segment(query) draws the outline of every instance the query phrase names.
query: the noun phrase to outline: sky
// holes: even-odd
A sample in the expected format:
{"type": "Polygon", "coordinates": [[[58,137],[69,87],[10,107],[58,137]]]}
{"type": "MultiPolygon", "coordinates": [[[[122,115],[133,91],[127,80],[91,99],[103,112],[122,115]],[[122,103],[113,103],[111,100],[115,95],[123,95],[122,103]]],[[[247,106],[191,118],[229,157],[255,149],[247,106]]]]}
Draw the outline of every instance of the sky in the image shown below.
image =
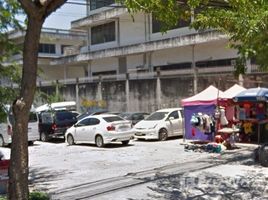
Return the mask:
{"type": "Polygon", "coordinates": [[[59,9],[48,17],[45,22],[43,26],[43,28],[49,28],[66,29],[70,29],[71,27],[71,21],[73,21],[77,19],[82,18],[86,16],[86,6],[84,5],[75,5],[66,3],[59,9]]]}

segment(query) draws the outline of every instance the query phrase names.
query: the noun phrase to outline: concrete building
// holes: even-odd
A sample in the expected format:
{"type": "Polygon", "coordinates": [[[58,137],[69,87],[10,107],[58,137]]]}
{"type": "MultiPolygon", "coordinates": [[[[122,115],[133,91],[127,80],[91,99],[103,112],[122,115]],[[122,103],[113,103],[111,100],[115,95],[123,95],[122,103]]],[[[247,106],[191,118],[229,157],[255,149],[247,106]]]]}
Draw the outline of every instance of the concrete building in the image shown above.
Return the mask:
{"type": "MultiPolygon", "coordinates": [[[[62,65],[54,66],[50,65],[51,60],[62,57],[62,56],[80,52],[80,47],[84,46],[86,42],[86,32],[75,30],[67,30],[47,28],[43,28],[41,34],[39,47],[38,62],[39,71],[38,76],[39,81],[49,80],[66,79],[67,77],[67,71],[72,73],[76,76],[84,76],[84,74],[77,74],[76,70],[71,70],[78,67],[74,64],[66,70],[66,66],[62,65]]],[[[25,31],[20,31],[16,30],[9,33],[9,38],[13,40],[17,45],[22,47],[24,41],[25,31]]],[[[18,64],[22,64],[22,54],[17,54],[12,57],[12,60],[17,62],[18,64]]],[[[79,71],[83,70],[78,70],[79,71]]]]}
{"type": "MultiPolygon", "coordinates": [[[[52,33],[42,30],[39,58],[39,67],[44,72],[40,75],[38,86],[44,92],[51,94],[56,91],[60,92],[66,100],[75,100],[77,104],[77,110],[81,110],[98,107],[104,108],[111,111],[142,111],[151,112],[159,108],[178,107],[181,99],[188,97],[204,89],[211,84],[223,90],[227,89],[238,81],[233,75],[235,60],[238,56],[236,50],[228,48],[228,36],[213,30],[199,31],[188,28],[190,20],[186,21],[179,21],[178,26],[162,34],[160,24],[151,14],[137,13],[132,16],[128,13],[126,8],[114,3],[114,0],[99,1],[95,0],[87,0],[87,17],[71,22],[71,30],[62,33],[56,30],[52,33]],[[55,80],[65,87],[54,86],[55,80]],[[82,30],[80,32],[74,30],[82,30]]],[[[259,77],[258,68],[248,61],[247,68],[249,74],[246,86],[251,87],[261,80],[256,79],[259,77]]],[[[23,39],[23,33],[19,36],[12,36],[22,43],[23,39]]]]}
{"type": "MultiPolygon", "coordinates": [[[[197,72],[200,73],[203,71],[208,72],[233,71],[234,60],[238,57],[236,50],[228,48],[228,40],[227,36],[221,33],[211,30],[199,32],[188,27],[190,21],[184,21],[180,20],[177,27],[162,34],[160,31],[160,23],[149,14],[139,13],[132,16],[127,12],[127,9],[115,4],[113,0],[107,1],[88,0],[88,9],[87,17],[71,22],[72,29],[81,29],[88,33],[87,44],[81,48],[80,54],[61,57],[53,60],[50,64],[53,66],[66,66],[66,77],[69,79],[80,77],[84,74],[89,78],[100,75],[105,76],[120,76],[121,74],[141,72],[153,72],[159,69],[162,71],[172,71],[173,74],[180,71],[192,69],[196,67],[197,69],[189,73],[197,72]],[[76,73],[72,73],[75,67],[76,73]]],[[[248,66],[249,71],[252,66],[248,66]]]]}

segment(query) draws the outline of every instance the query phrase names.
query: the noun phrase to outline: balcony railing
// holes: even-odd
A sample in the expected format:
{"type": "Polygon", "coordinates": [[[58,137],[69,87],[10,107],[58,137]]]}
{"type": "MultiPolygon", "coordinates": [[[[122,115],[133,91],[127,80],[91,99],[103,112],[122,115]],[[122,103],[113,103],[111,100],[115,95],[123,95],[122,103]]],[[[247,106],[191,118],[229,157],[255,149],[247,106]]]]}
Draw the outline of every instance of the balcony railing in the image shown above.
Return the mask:
{"type": "MultiPolygon", "coordinates": [[[[39,81],[37,85],[40,87],[41,86],[50,86],[55,85],[56,81],[60,84],[69,85],[67,84],[85,83],[96,82],[100,81],[104,82],[111,81],[124,81],[128,78],[130,80],[136,80],[155,79],[159,76],[160,78],[171,78],[185,76],[193,76],[193,69],[189,68],[191,69],[171,70],[164,70],[160,71],[159,75],[156,71],[152,72],[140,72],[138,71],[125,74],[108,75],[98,76],[87,77],[75,78],[66,79],[49,81],[39,81]]],[[[214,66],[216,67],[202,68],[198,68],[198,75],[203,76],[212,76],[218,74],[234,73],[234,66],[230,66],[218,67],[214,66]]],[[[254,65],[251,69],[251,73],[257,73],[261,72],[258,67],[259,66],[254,65]]]]}
{"type": "MultiPolygon", "coordinates": [[[[42,28],[41,34],[51,34],[64,35],[80,37],[84,37],[86,38],[87,33],[85,31],[79,30],[67,30],[63,29],[47,28],[42,28]]],[[[13,30],[9,32],[9,38],[12,39],[20,37],[24,37],[26,32],[24,31],[26,30],[13,30]]]]}

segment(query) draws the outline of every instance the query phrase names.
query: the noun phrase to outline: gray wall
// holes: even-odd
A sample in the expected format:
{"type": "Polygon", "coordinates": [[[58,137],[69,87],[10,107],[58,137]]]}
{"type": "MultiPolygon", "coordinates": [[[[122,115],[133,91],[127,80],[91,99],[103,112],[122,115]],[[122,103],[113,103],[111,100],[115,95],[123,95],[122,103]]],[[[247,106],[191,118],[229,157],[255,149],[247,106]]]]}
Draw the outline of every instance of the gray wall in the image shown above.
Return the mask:
{"type": "MultiPolygon", "coordinates": [[[[101,108],[116,112],[129,111],[142,111],[151,112],[160,108],[179,107],[181,100],[193,95],[193,78],[190,76],[168,77],[160,76],[160,87],[157,87],[157,76],[149,79],[133,80],[129,80],[129,106],[127,109],[126,84],[126,80],[115,81],[102,81],[100,87],[99,82],[79,83],[78,99],[76,99],[76,84],[70,84],[62,86],[59,91],[65,100],[75,100],[80,106],[81,111],[85,110],[88,107],[95,109],[101,108]],[[159,102],[157,98],[157,91],[161,90],[161,101],[159,102]]],[[[202,91],[210,85],[213,85],[224,91],[239,81],[237,81],[232,74],[219,74],[213,75],[205,74],[198,77],[198,92],[202,91]]],[[[268,83],[264,82],[268,79],[268,74],[252,74],[244,77],[244,87],[248,88],[261,86],[262,87],[268,87],[268,83]]],[[[49,87],[41,87],[40,90],[49,94],[55,93],[55,86],[49,87]]]]}

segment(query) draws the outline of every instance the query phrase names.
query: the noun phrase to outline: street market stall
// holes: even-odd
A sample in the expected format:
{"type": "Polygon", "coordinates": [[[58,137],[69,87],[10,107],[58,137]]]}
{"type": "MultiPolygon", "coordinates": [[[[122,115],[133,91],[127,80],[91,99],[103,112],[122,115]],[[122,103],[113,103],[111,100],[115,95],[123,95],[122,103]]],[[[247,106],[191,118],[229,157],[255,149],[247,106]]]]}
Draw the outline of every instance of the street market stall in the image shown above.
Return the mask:
{"type": "Polygon", "coordinates": [[[215,113],[215,109],[217,105],[218,99],[223,93],[222,91],[211,85],[201,92],[191,97],[182,100],[182,106],[184,107],[185,129],[184,138],[187,139],[206,141],[210,141],[214,139],[214,135],[215,127],[213,127],[213,117],[215,113]]]}
{"type": "Polygon", "coordinates": [[[268,88],[252,88],[244,91],[236,95],[233,99],[236,104],[236,110],[237,116],[236,114],[237,119],[241,122],[241,127],[240,138],[242,142],[254,142],[261,143],[268,142],[268,108],[267,104],[268,98],[268,88]]]}
{"type": "Polygon", "coordinates": [[[235,115],[235,104],[232,98],[241,92],[246,90],[245,88],[235,83],[232,87],[223,92],[223,94],[219,97],[218,102],[218,109],[221,110],[221,116],[218,121],[217,134],[216,132],[215,141],[218,142],[225,142],[226,145],[234,146],[234,144],[237,140],[237,137],[240,131],[240,129],[237,125],[238,122],[235,115]]]}

